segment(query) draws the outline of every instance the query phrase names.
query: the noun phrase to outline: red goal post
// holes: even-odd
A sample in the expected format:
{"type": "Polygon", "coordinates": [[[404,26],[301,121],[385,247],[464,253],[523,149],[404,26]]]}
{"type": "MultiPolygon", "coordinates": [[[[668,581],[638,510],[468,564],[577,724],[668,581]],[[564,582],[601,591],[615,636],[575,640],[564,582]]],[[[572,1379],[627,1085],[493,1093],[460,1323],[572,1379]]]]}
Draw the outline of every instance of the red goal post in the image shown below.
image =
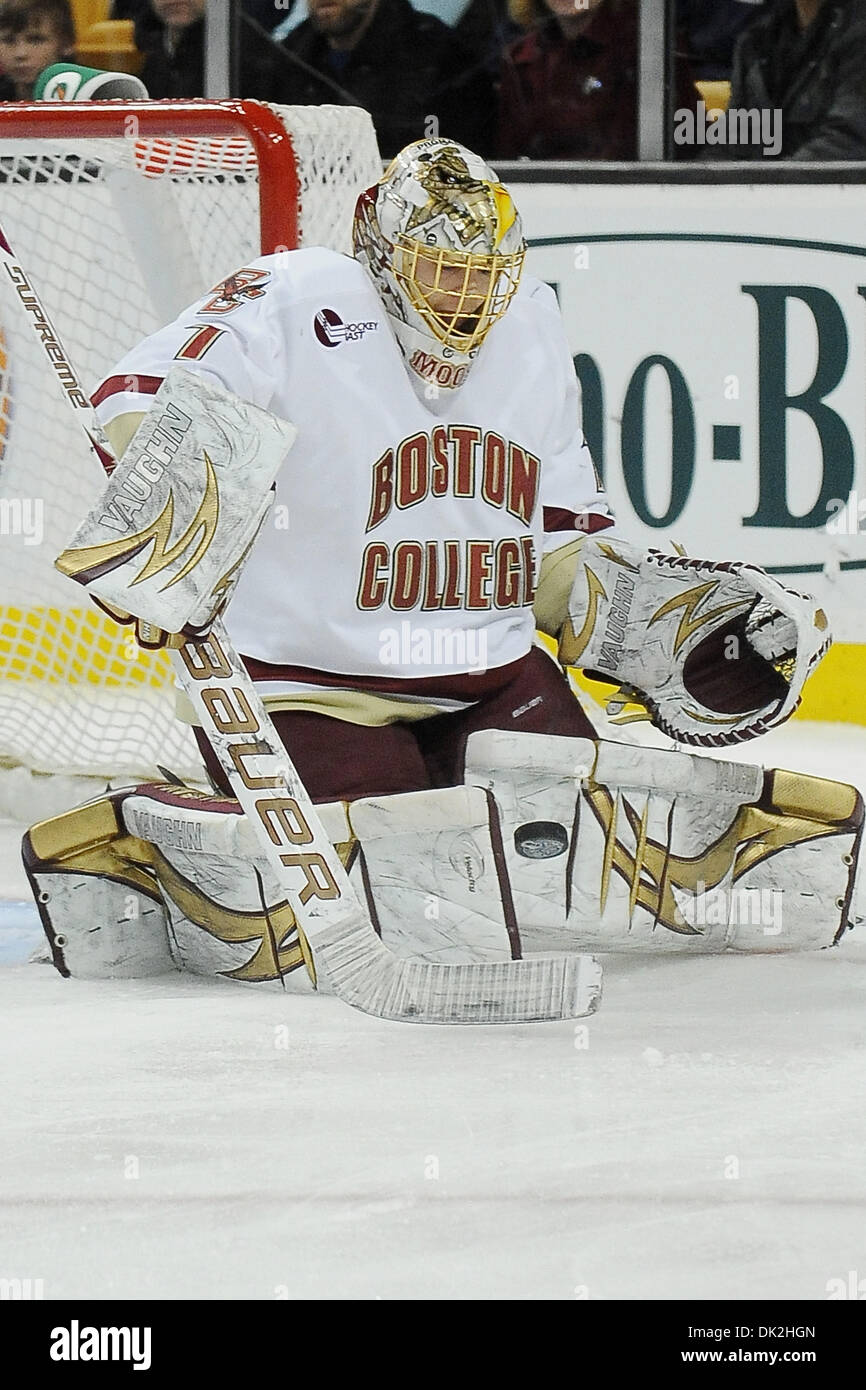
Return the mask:
{"type": "MultiPolygon", "coordinates": [[[[197,149],[201,150],[201,173],[208,171],[208,150],[213,151],[211,168],[220,166],[218,148],[234,140],[250,154],[238,152],[238,164],[257,166],[259,178],[259,220],[260,254],[271,254],[280,247],[291,248],[298,246],[300,182],[290,131],[271,106],[255,101],[195,99],[186,101],[90,102],[81,103],[41,102],[0,104],[0,149],[6,140],[121,139],[140,143],[154,152],[149,176],[157,177],[169,167],[172,147],[186,149],[193,168],[197,149]],[[160,145],[164,151],[164,168],[159,168],[160,145]]],[[[174,167],[182,167],[182,154],[174,167]]]]}
{"type": "MultiPolygon", "coordinates": [[[[382,167],[368,113],[345,107],[276,107],[245,101],[0,104],[0,205],[4,229],[87,389],[92,389],[130,347],[251,258],[304,244],[350,250],[351,213],[357,193],[378,178],[382,167]]],[[[138,652],[128,633],[87,605],[77,587],[53,570],[53,561],[103,485],[85,446],[77,436],[47,362],[20,319],[21,309],[7,276],[0,288],[0,766],[117,780],[157,776],[160,765],[189,777],[200,768],[191,734],[175,720],[170,666],[163,655],[138,652]]]]}

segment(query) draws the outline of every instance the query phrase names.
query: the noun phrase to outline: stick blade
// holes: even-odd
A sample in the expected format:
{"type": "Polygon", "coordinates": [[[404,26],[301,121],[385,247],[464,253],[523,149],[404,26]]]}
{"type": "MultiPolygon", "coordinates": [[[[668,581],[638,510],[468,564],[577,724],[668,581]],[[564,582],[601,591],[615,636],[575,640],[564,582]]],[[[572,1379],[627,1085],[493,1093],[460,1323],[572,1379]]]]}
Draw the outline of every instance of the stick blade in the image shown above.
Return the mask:
{"type": "Polygon", "coordinates": [[[315,941],[315,958],[340,998],[374,1017],[403,1022],[509,1024],[573,1019],[594,1013],[601,999],[602,971],[598,960],[588,955],[537,956],[522,960],[449,965],[396,957],[377,940],[378,949],[371,950],[366,929],[359,924],[321,934],[315,941]]]}

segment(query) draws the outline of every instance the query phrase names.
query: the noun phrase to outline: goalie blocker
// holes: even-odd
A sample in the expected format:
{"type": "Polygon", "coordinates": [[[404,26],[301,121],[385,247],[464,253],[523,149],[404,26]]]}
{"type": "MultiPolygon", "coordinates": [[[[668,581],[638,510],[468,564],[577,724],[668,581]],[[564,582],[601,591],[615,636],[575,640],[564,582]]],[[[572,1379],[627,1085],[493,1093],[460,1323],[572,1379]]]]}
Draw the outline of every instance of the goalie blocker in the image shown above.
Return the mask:
{"type": "MultiPolygon", "coordinates": [[[[514,959],[548,951],[705,953],[808,951],[838,943],[849,923],[864,817],[863,801],[854,787],[805,775],[608,742],[487,731],[470,736],[464,786],[318,807],[325,828],[386,945],[398,956],[449,963],[514,959]]],[[[57,968],[62,974],[85,977],[155,974],[180,969],[265,985],[291,980],[308,989],[303,935],[238,803],[178,787],[145,785],[106,797],[32,828],[24,838],[25,864],[57,968]]]]}
{"type": "MultiPolygon", "coordinates": [[[[118,463],[112,467],[99,505],[84,520],[55,564],[119,622],[135,621],[141,646],[181,646],[188,636],[205,631],[229,600],[245,560],[271,506],[275,476],[298,434],[294,425],[239,398],[200,375],[175,366],[166,377],[118,463]]],[[[111,456],[102,451],[103,465],[112,465],[111,456]]]]}

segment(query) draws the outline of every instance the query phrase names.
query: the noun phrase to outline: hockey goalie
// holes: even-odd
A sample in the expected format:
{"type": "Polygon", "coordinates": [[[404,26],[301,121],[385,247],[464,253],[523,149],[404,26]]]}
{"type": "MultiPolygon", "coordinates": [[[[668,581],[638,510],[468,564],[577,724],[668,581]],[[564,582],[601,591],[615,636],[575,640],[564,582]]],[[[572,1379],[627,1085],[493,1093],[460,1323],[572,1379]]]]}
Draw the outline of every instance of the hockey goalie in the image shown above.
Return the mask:
{"type": "MultiPolygon", "coordinates": [[[[103,499],[58,563],[149,646],[206,643],[218,614],[382,941],[400,958],[446,963],[521,960],[543,952],[774,952],[829,947],[848,929],[864,809],[854,787],[705,754],[757,736],[788,718],[831,639],[823,612],[755,567],[642,551],[618,532],[580,429],[576,379],[553,291],[527,273],[519,212],[491,169],[467,149],[438,137],[409,145],[356,204],[354,258],[315,247],[263,257],[240,270],[128,353],[92,399],[119,463],[103,499]],[[576,666],[624,691],[679,748],[599,738],[564,671],[576,666]],[[558,661],[538,641],[539,630],[555,642],[558,661]]],[[[30,829],[24,857],[58,970],[76,977],[142,974],[180,969],[256,982],[304,981],[317,967],[250,816],[241,813],[213,740],[229,727],[253,730],[248,702],[213,698],[204,724],[181,693],[178,716],[192,719],[212,790],[165,783],[130,787],[30,829]]]]}

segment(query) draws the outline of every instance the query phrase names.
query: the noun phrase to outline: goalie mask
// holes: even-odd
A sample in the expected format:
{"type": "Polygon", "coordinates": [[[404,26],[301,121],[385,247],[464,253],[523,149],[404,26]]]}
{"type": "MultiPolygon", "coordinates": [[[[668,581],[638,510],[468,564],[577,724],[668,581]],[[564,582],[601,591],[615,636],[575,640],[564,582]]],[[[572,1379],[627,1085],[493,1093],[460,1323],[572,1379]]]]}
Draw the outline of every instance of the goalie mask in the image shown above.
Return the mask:
{"type": "Polygon", "coordinates": [[[354,223],[354,253],[373,279],[411,372],[419,380],[447,390],[459,388],[493,324],[504,314],[518,286],[526,251],[520,219],[511,197],[485,162],[458,143],[438,137],[414,142],[395,157],[380,181],[357,199],[354,223]]]}

